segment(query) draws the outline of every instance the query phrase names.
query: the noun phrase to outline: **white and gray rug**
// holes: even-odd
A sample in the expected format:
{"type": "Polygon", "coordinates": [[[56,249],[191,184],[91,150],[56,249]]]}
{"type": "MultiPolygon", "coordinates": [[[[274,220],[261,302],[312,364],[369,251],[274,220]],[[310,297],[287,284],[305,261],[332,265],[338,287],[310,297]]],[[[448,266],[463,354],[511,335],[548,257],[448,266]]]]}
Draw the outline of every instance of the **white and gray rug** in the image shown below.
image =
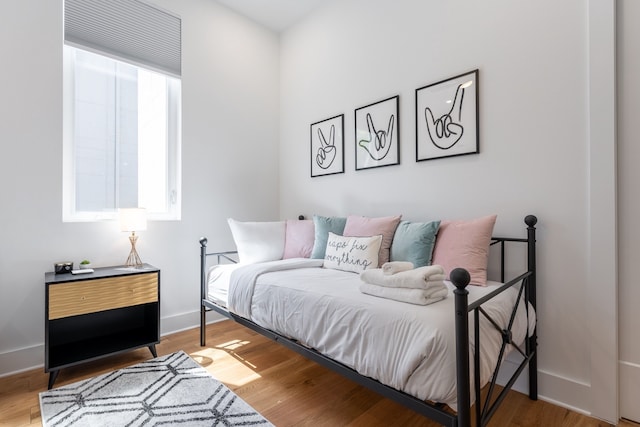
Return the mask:
{"type": "Polygon", "coordinates": [[[183,352],[179,352],[147,361],[100,376],[40,393],[40,404],[43,426],[148,426],[171,425],[198,426],[273,426],[267,420],[183,352]]]}

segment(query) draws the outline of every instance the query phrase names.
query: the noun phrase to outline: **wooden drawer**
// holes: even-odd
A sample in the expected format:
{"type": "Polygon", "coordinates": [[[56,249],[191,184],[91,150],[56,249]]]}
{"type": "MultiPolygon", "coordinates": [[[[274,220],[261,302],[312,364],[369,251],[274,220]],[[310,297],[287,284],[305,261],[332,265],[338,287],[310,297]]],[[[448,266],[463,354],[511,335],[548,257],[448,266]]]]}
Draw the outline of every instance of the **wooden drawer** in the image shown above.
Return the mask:
{"type": "Polygon", "coordinates": [[[57,284],[49,286],[49,320],[125,307],[154,302],[158,302],[158,272],[153,273],[114,277],[84,281],[78,281],[57,284]]]}

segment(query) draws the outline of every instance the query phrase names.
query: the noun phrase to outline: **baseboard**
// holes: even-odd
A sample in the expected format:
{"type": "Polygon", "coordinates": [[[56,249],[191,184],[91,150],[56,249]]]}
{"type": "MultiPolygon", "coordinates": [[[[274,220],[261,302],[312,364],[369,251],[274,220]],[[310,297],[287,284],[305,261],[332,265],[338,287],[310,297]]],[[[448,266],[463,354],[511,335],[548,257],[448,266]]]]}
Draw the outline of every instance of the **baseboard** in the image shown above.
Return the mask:
{"type": "MultiPolygon", "coordinates": [[[[540,369],[538,369],[538,398],[558,406],[566,408],[585,415],[591,415],[589,410],[591,395],[591,388],[590,384],[563,377],[540,369]]],[[[507,357],[501,366],[497,380],[498,384],[504,385],[516,370],[520,361],[516,359],[507,357]]],[[[527,395],[529,394],[528,368],[525,368],[514,384],[512,389],[527,395]]]]}
{"type": "Polygon", "coordinates": [[[2,353],[0,353],[0,377],[3,377],[39,368],[44,370],[44,344],[33,346],[2,353]]]}
{"type": "MultiPolygon", "coordinates": [[[[498,373],[497,384],[504,386],[516,371],[520,362],[516,359],[512,358],[508,356],[503,362],[498,373]]],[[[512,387],[512,389],[528,395],[528,389],[529,385],[527,372],[528,372],[526,367],[521,374],[516,380],[512,387]]]]}
{"type": "MultiPolygon", "coordinates": [[[[34,346],[1,353],[0,354],[0,378],[35,369],[44,369],[44,344],[40,344],[34,346]]],[[[167,335],[189,329],[199,326],[200,320],[200,311],[192,312],[161,318],[161,336],[167,335]]],[[[215,312],[209,312],[207,315],[207,323],[211,323],[226,319],[225,317],[215,312]]]]}
{"type": "Polygon", "coordinates": [[[640,365],[631,362],[621,361],[619,363],[620,395],[620,416],[640,423],[640,405],[638,405],[638,396],[640,396],[640,365]]]}
{"type": "MultiPolygon", "coordinates": [[[[161,336],[163,336],[187,330],[199,326],[200,322],[200,311],[195,312],[190,312],[162,318],[161,321],[161,336]]],[[[213,323],[227,318],[213,311],[207,312],[207,323],[213,323]]]]}

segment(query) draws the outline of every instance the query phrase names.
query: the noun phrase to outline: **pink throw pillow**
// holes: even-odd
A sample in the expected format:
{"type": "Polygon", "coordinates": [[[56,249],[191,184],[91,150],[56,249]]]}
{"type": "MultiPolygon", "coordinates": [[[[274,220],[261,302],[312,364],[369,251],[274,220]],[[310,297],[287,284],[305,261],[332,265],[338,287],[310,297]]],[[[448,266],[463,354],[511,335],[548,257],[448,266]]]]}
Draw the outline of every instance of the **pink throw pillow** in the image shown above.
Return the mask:
{"type": "Polygon", "coordinates": [[[309,258],[311,254],[315,238],[315,229],[313,220],[286,220],[285,231],[285,238],[283,259],[292,258],[309,258]]]}
{"type": "Polygon", "coordinates": [[[486,286],[487,278],[487,268],[490,242],[497,215],[492,215],[468,221],[442,221],[436,239],[432,260],[432,265],[441,265],[444,269],[449,280],[450,271],[459,267],[464,268],[470,273],[472,285],[486,286]]]}
{"type": "Polygon", "coordinates": [[[379,253],[379,266],[389,261],[390,249],[396,229],[401,219],[401,215],[385,217],[372,218],[361,216],[350,215],[347,218],[343,234],[344,236],[361,237],[368,237],[378,235],[382,235],[382,242],[379,253]]]}

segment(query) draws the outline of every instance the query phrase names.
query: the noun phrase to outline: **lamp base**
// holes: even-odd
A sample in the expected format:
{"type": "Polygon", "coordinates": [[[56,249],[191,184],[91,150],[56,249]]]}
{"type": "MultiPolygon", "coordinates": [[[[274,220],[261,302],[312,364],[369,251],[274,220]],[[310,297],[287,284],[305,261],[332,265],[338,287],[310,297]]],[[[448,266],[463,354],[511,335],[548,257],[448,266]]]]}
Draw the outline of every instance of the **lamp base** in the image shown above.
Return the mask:
{"type": "Polygon", "coordinates": [[[135,246],[138,236],[135,235],[135,232],[132,232],[131,236],[128,237],[131,243],[131,250],[127,259],[125,265],[129,267],[138,267],[143,265],[143,264],[136,250],[135,246]]]}

